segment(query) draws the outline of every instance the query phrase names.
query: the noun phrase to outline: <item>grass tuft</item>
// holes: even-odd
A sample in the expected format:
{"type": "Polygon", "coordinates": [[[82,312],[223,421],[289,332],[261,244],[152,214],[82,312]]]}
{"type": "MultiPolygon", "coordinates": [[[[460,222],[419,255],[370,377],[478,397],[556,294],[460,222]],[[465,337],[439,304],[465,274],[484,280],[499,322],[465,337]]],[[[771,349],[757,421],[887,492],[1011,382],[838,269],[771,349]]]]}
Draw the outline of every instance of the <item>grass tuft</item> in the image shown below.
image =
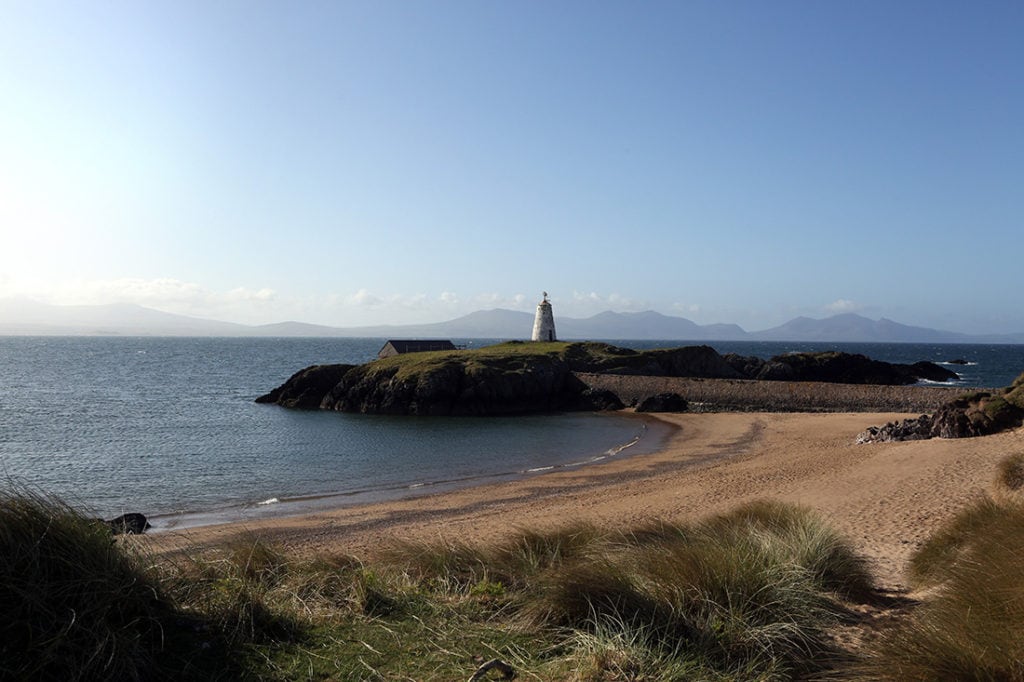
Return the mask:
{"type": "Polygon", "coordinates": [[[999,462],[998,468],[997,484],[1007,491],[1012,492],[1020,490],[1024,485],[1024,452],[1019,452],[1009,456],[999,462]]]}
{"type": "Polygon", "coordinates": [[[0,634],[0,679],[123,680],[164,679],[176,676],[171,671],[189,670],[192,677],[201,679],[198,641],[202,627],[178,612],[140,556],[113,538],[108,527],[89,518],[58,499],[29,491],[0,491],[0,634]]]}
{"type": "Polygon", "coordinates": [[[697,524],[650,523],[626,532],[607,533],[582,525],[544,533],[524,532],[501,544],[485,547],[446,543],[406,546],[391,560],[404,560],[406,568],[427,586],[447,576],[463,588],[488,580],[515,589],[509,605],[522,628],[564,631],[598,648],[585,654],[577,652],[569,657],[589,672],[577,671],[581,679],[648,679],[646,670],[703,670],[705,675],[733,675],[739,679],[785,677],[825,666],[832,651],[826,631],[848,613],[841,600],[865,597],[873,588],[863,560],[808,510],[764,501],[697,524]],[[665,668],[666,656],[674,662],[665,668]]]}
{"type": "Polygon", "coordinates": [[[934,586],[933,593],[906,621],[888,633],[857,673],[858,680],[1024,680],[1024,507],[1018,504],[997,505],[987,498],[967,509],[926,545],[915,559],[915,566],[928,568],[926,584],[934,586]]]}
{"type": "Polygon", "coordinates": [[[979,498],[931,536],[910,559],[908,572],[911,584],[916,587],[935,586],[948,578],[974,538],[989,534],[1005,521],[1008,514],[1016,516],[1002,505],[987,496],[979,498]]]}
{"type": "Polygon", "coordinates": [[[780,680],[823,673],[832,662],[828,629],[846,616],[846,605],[871,589],[862,560],[812,513],[800,508],[762,501],[698,523],[655,522],[619,532],[578,524],[554,530],[520,530],[504,541],[475,545],[457,541],[401,545],[370,565],[347,555],[294,559],[258,537],[244,537],[215,551],[152,563],[113,539],[108,530],[58,501],[38,496],[9,494],[0,499],[0,602],[6,617],[0,628],[0,679],[402,679],[435,680],[466,679],[483,661],[498,658],[512,663],[524,679],[621,680],[780,680]]]}

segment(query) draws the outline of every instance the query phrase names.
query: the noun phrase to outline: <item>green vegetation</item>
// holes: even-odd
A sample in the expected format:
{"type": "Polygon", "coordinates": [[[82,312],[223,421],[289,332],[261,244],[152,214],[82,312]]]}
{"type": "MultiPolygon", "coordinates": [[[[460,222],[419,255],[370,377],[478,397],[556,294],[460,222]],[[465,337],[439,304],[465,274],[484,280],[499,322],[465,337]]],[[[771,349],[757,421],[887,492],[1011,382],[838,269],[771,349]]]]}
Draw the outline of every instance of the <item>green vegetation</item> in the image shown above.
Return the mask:
{"type": "Polygon", "coordinates": [[[1010,386],[1005,389],[1003,397],[1006,401],[1020,410],[1024,410],[1024,374],[1020,374],[1010,386]]]}
{"type": "Polygon", "coordinates": [[[379,373],[389,373],[397,379],[401,379],[441,370],[449,366],[465,366],[470,373],[487,368],[505,371],[524,370],[541,362],[557,362],[570,364],[574,369],[619,364],[625,360],[643,357],[643,353],[598,342],[532,342],[510,341],[476,349],[464,350],[409,353],[376,360],[363,366],[369,377],[379,373]]]}
{"type": "Polygon", "coordinates": [[[483,661],[498,658],[514,666],[520,679],[606,682],[621,680],[781,680],[812,678],[882,680],[1024,680],[1024,504],[980,499],[921,548],[912,562],[914,585],[925,589],[923,602],[858,652],[842,651],[834,641],[835,627],[854,622],[853,605],[874,603],[872,584],[863,560],[810,510],[762,501],[695,523],[654,522],[622,531],[579,524],[546,531],[521,530],[500,542],[473,544],[450,541],[396,545],[370,562],[344,555],[297,560],[250,536],[210,554],[156,560],[136,550],[137,538],[119,538],[58,500],[21,492],[3,494],[0,504],[0,604],[6,616],[0,628],[0,679],[466,680],[483,661]]]}
{"type": "Polygon", "coordinates": [[[227,662],[219,667],[226,674],[233,672],[232,658],[224,652],[225,641],[201,634],[205,623],[178,609],[166,595],[158,577],[144,568],[140,558],[114,543],[108,526],[84,517],[61,501],[28,492],[0,493],[0,639],[0,679],[123,680],[176,678],[184,674],[201,678],[211,656],[227,662]]]}
{"type": "Polygon", "coordinates": [[[997,485],[1006,491],[1011,493],[1020,490],[1024,485],[1024,451],[1010,456],[1001,461],[999,465],[997,477],[997,485]]]}
{"type": "Polygon", "coordinates": [[[1018,502],[996,503],[986,497],[965,510],[921,548],[913,559],[912,572],[917,585],[931,588],[924,602],[904,621],[887,633],[856,674],[859,680],[1024,680],[1024,507],[1018,502]]]}
{"type": "Polygon", "coordinates": [[[504,542],[476,546],[454,543],[397,546],[370,565],[351,557],[290,558],[252,537],[209,555],[155,561],[132,549],[136,539],[114,539],[107,530],[56,500],[25,494],[7,494],[0,505],[3,534],[0,604],[5,611],[0,677],[58,679],[322,679],[466,680],[483,661],[497,657],[515,666],[521,678],[570,680],[781,679],[826,668],[836,658],[826,632],[845,614],[844,601],[867,594],[871,586],[860,559],[813,515],[802,509],[760,502],[698,524],[654,524],[617,533],[582,525],[545,532],[521,531],[504,542]]]}
{"type": "Polygon", "coordinates": [[[993,433],[1019,426],[1024,422],[1024,373],[1009,386],[994,394],[984,391],[971,392],[961,396],[951,404],[952,407],[960,409],[972,425],[975,432],[979,434],[993,433]]]}

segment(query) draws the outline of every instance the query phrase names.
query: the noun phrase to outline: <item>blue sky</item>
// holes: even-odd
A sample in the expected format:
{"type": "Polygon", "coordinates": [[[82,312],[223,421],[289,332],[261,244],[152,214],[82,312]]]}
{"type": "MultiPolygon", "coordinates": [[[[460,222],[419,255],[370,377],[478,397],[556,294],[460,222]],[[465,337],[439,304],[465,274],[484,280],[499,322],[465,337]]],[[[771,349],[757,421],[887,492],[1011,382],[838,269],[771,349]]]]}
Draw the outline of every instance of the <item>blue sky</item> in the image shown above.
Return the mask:
{"type": "Polygon", "coordinates": [[[652,309],[705,323],[734,322],[754,331],[794,318],[848,312],[959,331],[1024,332],[1019,280],[1024,239],[1024,3],[1016,2],[222,2],[0,2],[0,296],[23,295],[55,303],[136,302],[169,311],[253,323],[293,319],[341,326],[438,321],[492,306],[531,310],[545,289],[561,316],[652,309]]]}

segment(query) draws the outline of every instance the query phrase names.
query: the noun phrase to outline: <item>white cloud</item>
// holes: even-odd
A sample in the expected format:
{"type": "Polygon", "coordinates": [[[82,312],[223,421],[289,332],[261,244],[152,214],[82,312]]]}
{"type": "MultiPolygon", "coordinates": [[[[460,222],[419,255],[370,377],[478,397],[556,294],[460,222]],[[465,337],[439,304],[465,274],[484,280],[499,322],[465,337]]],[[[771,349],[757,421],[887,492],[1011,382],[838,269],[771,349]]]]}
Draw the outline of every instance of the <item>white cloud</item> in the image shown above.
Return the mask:
{"type": "Polygon", "coordinates": [[[371,293],[366,289],[360,289],[354,293],[346,296],[342,299],[345,306],[372,308],[382,306],[385,300],[371,293]]]}
{"type": "Polygon", "coordinates": [[[472,306],[472,310],[467,310],[466,312],[482,308],[506,308],[516,310],[532,309],[536,302],[531,303],[527,297],[523,293],[518,293],[510,296],[494,292],[488,292],[475,295],[471,298],[472,306]]]}
{"type": "Polygon", "coordinates": [[[29,295],[51,303],[62,304],[79,304],[83,305],[117,303],[133,303],[156,306],[174,304],[205,305],[215,299],[217,295],[197,284],[169,278],[148,279],[136,278],[119,278],[108,280],[72,280],[54,283],[43,291],[27,291],[29,295]]]}
{"type": "Polygon", "coordinates": [[[225,291],[212,290],[194,282],[188,282],[172,278],[156,278],[74,279],[44,282],[19,280],[8,277],[0,282],[0,296],[23,296],[42,302],[59,305],[98,305],[118,303],[129,303],[180,314],[238,322],[259,323],[278,320],[287,314],[295,301],[281,298],[273,289],[266,287],[256,288],[238,287],[225,291]]]}
{"type": "Polygon", "coordinates": [[[263,288],[254,291],[243,287],[238,287],[228,292],[227,297],[231,300],[263,302],[269,302],[277,299],[277,294],[274,290],[267,288],[263,288]]]}
{"type": "Polygon", "coordinates": [[[616,293],[602,295],[596,292],[585,292],[573,291],[571,300],[566,307],[571,315],[590,315],[609,310],[620,312],[636,312],[651,309],[648,301],[641,299],[635,299],[616,293]]]}
{"type": "Polygon", "coordinates": [[[848,299],[839,299],[825,306],[824,309],[828,312],[836,314],[858,312],[864,310],[865,306],[864,305],[848,299]]]}
{"type": "Polygon", "coordinates": [[[681,302],[674,302],[671,307],[673,311],[678,313],[695,315],[701,313],[701,306],[697,304],[688,304],[681,302]]]}

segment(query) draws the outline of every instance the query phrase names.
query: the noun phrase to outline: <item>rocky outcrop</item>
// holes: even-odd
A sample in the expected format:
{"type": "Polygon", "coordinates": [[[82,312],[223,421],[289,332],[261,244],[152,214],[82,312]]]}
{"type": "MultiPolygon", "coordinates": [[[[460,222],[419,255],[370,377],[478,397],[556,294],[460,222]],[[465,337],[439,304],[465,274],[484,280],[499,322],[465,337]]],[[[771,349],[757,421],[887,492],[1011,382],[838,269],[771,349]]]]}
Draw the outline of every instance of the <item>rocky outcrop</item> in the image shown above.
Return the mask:
{"type": "Polygon", "coordinates": [[[315,365],[301,370],[290,377],[286,382],[269,393],[256,398],[255,402],[277,404],[285,407],[301,409],[319,409],[326,394],[339,383],[344,375],[356,366],[347,364],[334,364],[332,365],[315,365]]]}
{"type": "Polygon", "coordinates": [[[488,415],[603,408],[608,404],[604,394],[585,393],[588,387],[574,377],[567,363],[555,357],[536,356],[514,368],[491,364],[448,361],[407,373],[398,365],[380,367],[371,362],[347,372],[322,400],[321,408],[339,411],[384,414],[437,415],[488,415]]]}
{"type": "Polygon", "coordinates": [[[988,435],[1024,425],[1024,373],[1011,386],[998,393],[981,391],[963,395],[945,404],[933,413],[897,422],[890,422],[880,427],[872,426],[857,436],[857,443],[917,440],[936,438],[962,438],[988,435]]]}
{"type": "Polygon", "coordinates": [[[625,406],[621,400],[616,394],[609,390],[587,387],[586,386],[580,394],[574,405],[571,409],[585,411],[615,411],[623,409],[625,406]]]}
{"type": "MultiPolygon", "coordinates": [[[[284,384],[256,401],[297,408],[384,414],[441,415],[485,415],[574,410],[621,409],[624,400],[637,405],[640,399],[580,381],[576,373],[592,373],[612,377],[651,377],[729,380],[755,379],[797,382],[818,381],[899,385],[913,383],[932,368],[957,376],[937,366],[926,367],[891,365],[844,353],[827,353],[778,356],[768,361],[732,355],[723,357],[707,345],[639,351],[599,343],[533,344],[513,342],[476,350],[405,354],[358,365],[316,365],[297,372],[284,384]]],[[[638,398],[644,398],[671,390],[650,392],[638,398]]]]}
{"type": "MultiPolygon", "coordinates": [[[[636,354],[636,358],[620,358],[617,364],[610,363],[602,370],[610,374],[708,378],[744,378],[741,374],[732,367],[710,346],[689,346],[679,348],[651,350],[636,354]]],[[[585,363],[578,363],[573,366],[574,371],[587,372],[600,372],[601,368],[592,368],[585,363]]]]}
{"type": "Polygon", "coordinates": [[[728,365],[750,379],[776,381],[809,381],[833,383],[888,385],[909,385],[924,380],[936,382],[951,382],[959,379],[957,374],[934,363],[924,361],[912,364],[889,363],[870,359],[864,355],[839,352],[821,352],[817,353],[794,353],[775,356],[768,360],[729,354],[723,358],[728,365]]]}
{"type": "Polygon", "coordinates": [[[409,355],[359,365],[316,365],[297,372],[281,386],[256,400],[288,407],[383,414],[446,415],[483,415],[580,410],[622,410],[622,401],[612,391],[591,389],[574,376],[574,371],[598,371],[612,374],[711,377],[740,377],[710,346],[698,346],[640,352],[600,343],[569,343],[558,353],[533,352],[531,345],[513,341],[496,348],[440,354],[409,355]]]}
{"type": "Polygon", "coordinates": [[[687,400],[677,393],[661,393],[648,397],[640,402],[636,409],[637,412],[667,412],[674,413],[685,412],[688,408],[688,404],[687,400]]]}

